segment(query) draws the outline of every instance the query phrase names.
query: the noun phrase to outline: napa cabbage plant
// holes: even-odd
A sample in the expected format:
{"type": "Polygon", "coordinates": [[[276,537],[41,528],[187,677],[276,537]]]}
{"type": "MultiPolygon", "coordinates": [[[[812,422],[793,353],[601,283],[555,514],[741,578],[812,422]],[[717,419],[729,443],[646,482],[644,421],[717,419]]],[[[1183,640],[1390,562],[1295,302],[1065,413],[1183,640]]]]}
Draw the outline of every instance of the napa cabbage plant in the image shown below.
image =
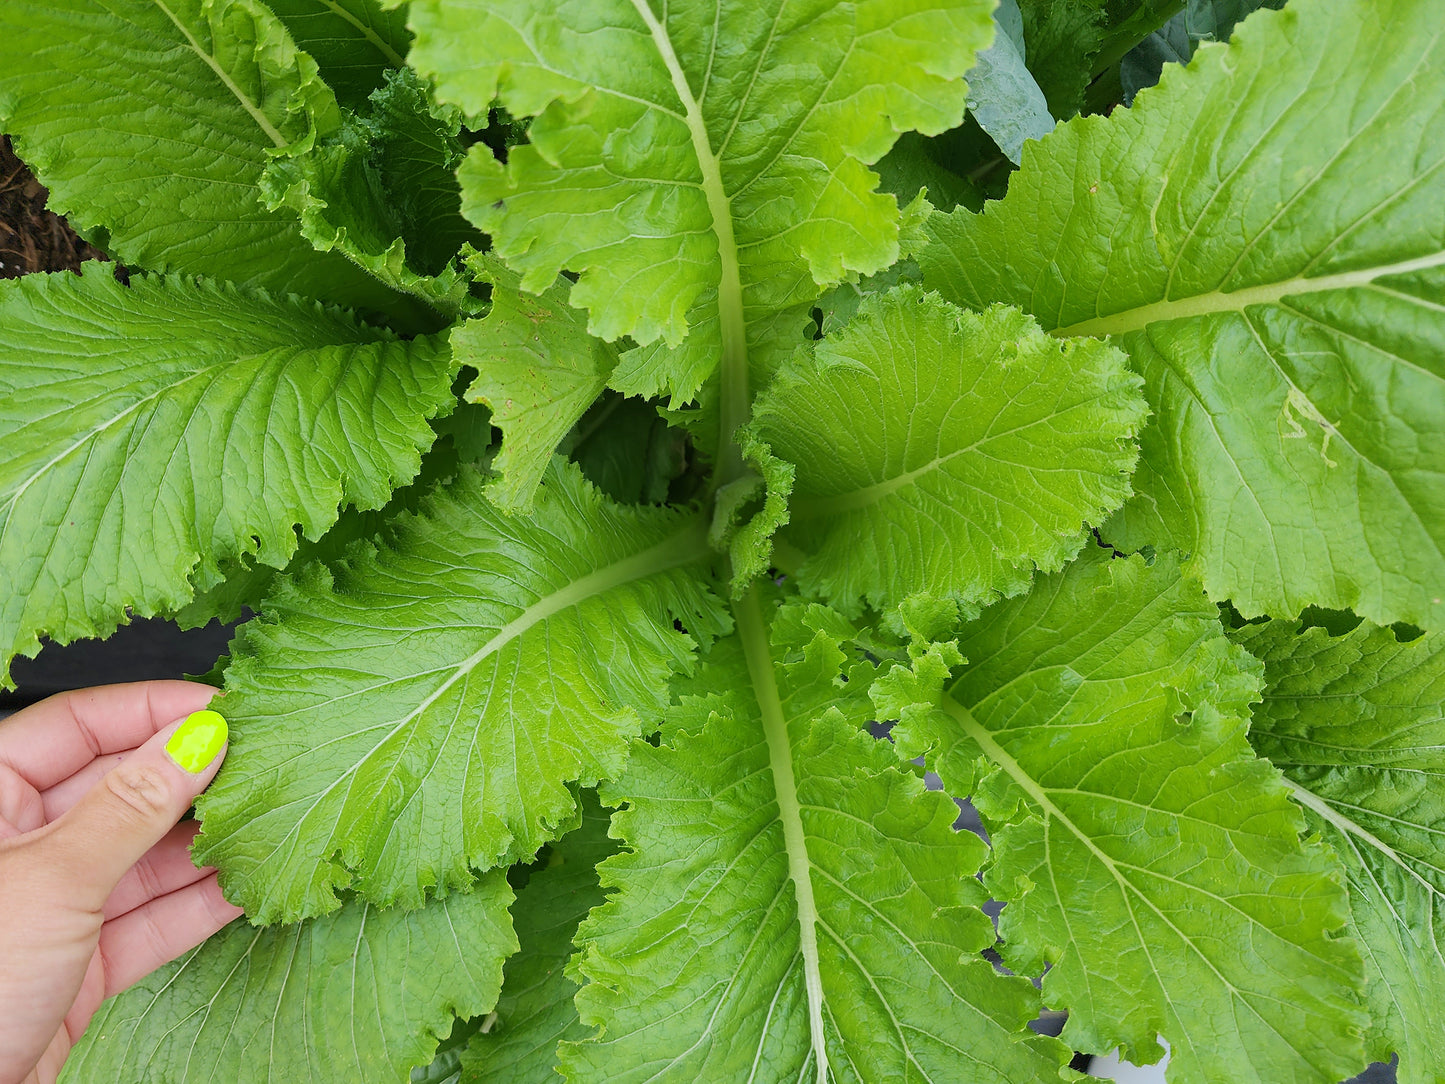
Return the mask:
{"type": "Polygon", "coordinates": [[[1176,2],[921,0],[9,0],[0,6],[0,122],[79,232],[118,260],[0,286],[0,673],[42,644],[105,635],[135,615],[245,619],[221,668],[233,748],[198,810],[196,854],[249,917],[105,1005],[70,1059],[69,1081],[379,1081],[1030,1082],[1069,1078],[1072,1050],[1169,1061],[1173,1082],[1334,1082],[1397,1055],[1402,1082],[1445,1079],[1445,784],[1445,25],[1433,0],[1299,0],[1244,20],[1226,45],[1188,27],[1230,25],[1255,3],[1176,2]],[[1123,88],[1178,30],[1195,56],[1110,113],[1123,88]],[[1030,1026],[1045,1008],[1068,1013],[1061,1039],[1030,1026]],[[987,831],[955,830],[966,797],[987,831]]]}

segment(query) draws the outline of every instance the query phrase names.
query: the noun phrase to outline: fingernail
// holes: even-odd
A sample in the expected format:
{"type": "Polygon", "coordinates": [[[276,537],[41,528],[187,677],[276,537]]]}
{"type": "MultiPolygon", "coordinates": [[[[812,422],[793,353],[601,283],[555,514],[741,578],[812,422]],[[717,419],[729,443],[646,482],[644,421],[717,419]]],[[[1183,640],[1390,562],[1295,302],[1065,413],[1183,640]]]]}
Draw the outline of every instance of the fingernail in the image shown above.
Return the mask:
{"type": "Polygon", "coordinates": [[[226,742],[228,735],[228,726],[224,717],[214,710],[200,710],[189,715],[167,741],[165,750],[175,763],[190,774],[198,774],[211,764],[226,742]]]}

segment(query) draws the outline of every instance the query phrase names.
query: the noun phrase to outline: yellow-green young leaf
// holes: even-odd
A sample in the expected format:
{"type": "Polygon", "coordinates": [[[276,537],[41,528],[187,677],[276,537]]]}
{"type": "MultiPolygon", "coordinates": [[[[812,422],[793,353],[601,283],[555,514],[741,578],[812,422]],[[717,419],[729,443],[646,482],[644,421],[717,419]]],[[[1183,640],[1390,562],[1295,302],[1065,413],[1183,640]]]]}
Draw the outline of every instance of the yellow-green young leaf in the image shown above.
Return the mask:
{"type": "Polygon", "coordinates": [[[562,1062],[568,1079],[725,1084],[772,1082],[990,1081],[1035,1084],[1057,1078],[1069,1052],[1056,1041],[1026,1031],[1039,1000],[1026,980],[999,975],[977,952],[995,942],[975,872],[987,849],[975,835],[952,830],[957,806],[898,765],[892,751],[861,728],[872,712],[865,689],[873,670],[853,644],[849,623],[821,606],[761,604],[756,589],[735,606],[739,634],[717,643],[670,717],[662,745],[637,742],[624,775],[602,790],[604,802],[627,805],[614,816],[614,829],[629,849],[601,864],[602,884],[616,892],[582,924],[574,973],[590,981],[575,998],[583,1022],[599,1029],[588,1041],[563,1043],[562,1062]]]}
{"type": "Polygon", "coordinates": [[[560,1078],[555,1071],[558,1042],[586,1038],[590,1030],[581,1024],[572,1000],[578,986],[565,972],[578,924],[606,898],[598,883],[597,864],[618,850],[618,843],[608,836],[609,817],[590,790],[581,797],[581,826],[550,846],[545,867],[534,872],[520,891],[512,911],[521,949],[506,963],[502,993],[496,1007],[496,1019],[487,1030],[472,1037],[461,1057],[460,1084],[558,1084],[560,1078]]]}
{"type": "Polygon", "coordinates": [[[898,255],[898,207],[893,197],[875,192],[876,176],[865,167],[884,155],[902,130],[936,133],[960,123],[964,104],[963,74],[991,37],[990,0],[804,0],[688,0],[664,4],[634,0],[420,0],[412,4],[413,65],[436,81],[439,96],[481,116],[496,99],[516,116],[534,116],[528,145],[513,148],[504,167],[478,144],[461,171],[465,212],[492,236],[496,251],[523,274],[523,288],[541,292],[564,268],[580,274],[570,300],[590,313],[590,331],[608,340],[628,335],[644,345],[659,339],[682,350],[642,353],[614,385],[633,394],[667,391],[688,399],[721,363],[746,375],[746,325],[806,301],[850,271],[868,273],[890,265],[898,255]]]}
{"type": "Polygon", "coordinates": [[[297,546],[294,524],[311,540],[335,523],[340,503],[378,509],[397,485],[411,479],[434,434],[425,420],[450,404],[450,352],[439,340],[402,341],[316,303],[179,277],[134,277],[128,288],[115,280],[110,265],[93,263],[82,274],[27,275],[0,288],[0,563],[8,580],[0,607],[0,683],[14,654],[34,655],[42,635],[58,642],[107,634],[130,616],[173,611],[245,559],[283,567],[297,546]]]}
{"type": "Polygon", "coordinates": [[[525,511],[530,507],[538,485],[561,441],[601,393],[616,362],[616,348],[587,334],[584,315],[567,305],[568,283],[561,279],[537,296],[519,291],[515,274],[475,259],[472,264],[492,281],[492,308],[484,319],[470,321],[453,331],[452,340],[457,361],[478,371],[464,395],[467,401],[486,404],[503,435],[501,447],[491,466],[501,475],[488,489],[489,496],[507,511],[525,511]]]}
{"type": "Polygon", "coordinates": [[[1439,1010],[1440,991],[1445,988],[1445,855],[1439,842],[1445,834],[1445,637],[1437,634],[1401,644],[1390,630],[1365,624],[1346,635],[1331,637],[1318,627],[1299,632],[1298,622],[1278,621],[1240,629],[1234,638],[1264,661],[1267,687],[1249,734],[1256,750],[1281,768],[1309,823],[1332,845],[1347,871],[1355,935],[1365,949],[1368,1003],[1373,1018],[1366,1051],[1372,1060],[1387,1061],[1398,1052],[1400,1084],[1431,1084],[1445,1078],[1445,1034],[1439,1010]]]}
{"type": "Polygon", "coordinates": [[[104,1004],[69,1057],[61,1080],[69,1084],[130,1080],[147,1084],[279,1084],[396,1084],[415,1064],[425,1064],[456,1016],[486,1013],[496,1001],[504,959],[518,948],[506,908],[513,898],[502,871],[489,874],[471,892],[454,894],[413,912],[352,902],[335,914],[292,926],[258,929],[238,920],[195,949],[104,1004]]]}
{"type": "Polygon", "coordinates": [[[895,731],[902,757],[926,752],[950,792],[973,795],[994,843],[994,859],[984,878],[991,896],[1008,902],[999,924],[1004,961],[1018,972],[1043,975],[1043,999],[1070,1014],[1062,1038],[1076,1049],[1103,1053],[1120,1044],[1135,1064],[1158,1059],[1157,1033],[1171,1043],[1170,1080],[1179,1084],[1267,1081],[1273,1084],[1329,1084],[1363,1068],[1360,958],[1355,945],[1339,936],[1349,910],[1338,864],[1322,846],[1299,841],[1303,823],[1275,769],[1252,753],[1246,737],[1250,702],[1260,699],[1261,665],[1226,639],[1213,606],[1170,557],[1116,559],[1094,546],[1061,573],[1039,578],[1028,596],[1004,601],[917,660],[913,671],[899,668],[873,686],[880,716],[902,719],[895,731]]]}
{"type": "Polygon", "coordinates": [[[971,612],[1000,595],[1024,590],[1035,567],[1055,571],[1080,549],[1086,524],[1099,522],[1129,495],[1128,475],[1138,457],[1133,438],[1147,414],[1137,379],[1118,350],[1096,341],[1060,343],[1043,334],[1027,314],[1001,306],[971,314],[909,284],[866,297],[844,329],[785,367],[757,405],[752,429],[797,470],[785,540],[809,555],[798,573],[803,586],[851,612],[865,599],[877,607],[893,606],[916,592],[954,598],[971,612]]]}
{"type": "Polygon", "coordinates": [[[387,4],[379,0],[264,0],[285,25],[298,46],[315,58],[322,76],[343,104],[356,108],[362,106],[371,91],[382,85],[386,69],[402,69],[412,38],[405,25],[407,13],[406,4],[387,4]]]}
{"type": "Polygon", "coordinates": [[[1069,123],[1027,151],[1006,197],[977,216],[963,210],[931,221],[932,241],[919,256],[927,285],[974,308],[1000,301],[1020,304],[1057,335],[1112,336],[1144,377],[1155,421],[1143,431],[1135,496],[1104,532],[1123,547],[1178,546],[1213,599],[1230,599],[1244,615],[1293,616],[1309,603],[1353,610],[1382,624],[1402,620],[1433,629],[1445,628],[1445,265],[1445,131],[1438,105],[1445,92],[1445,23],[1435,0],[1293,0],[1282,12],[1261,12],[1240,25],[1231,45],[1204,45],[1188,68],[1170,66],[1158,87],[1141,93],[1133,108],[1069,123]]]}
{"type": "Polygon", "coordinates": [[[733,599],[740,598],[754,579],[767,571],[771,561],[776,531],[789,521],[788,499],[794,480],[794,466],[774,456],[769,448],[752,434],[744,431],[740,442],[747,473],[718,489],[708,538],[714,549],[727,554],[731,576],[730,588],[733,599]]]}
{"type": "Polygon", "coordinates": [[[713,636],[727,620],[692,564],[709,553],[701,521],[670,510],[614,506],[583,480],[575,467],[558,462],[541,487],[532,515],[506,516],[486,498],[481,477],[469,468],[394,525],[384,546],[359,543],[333,571],[316,564],[280,585],[234,642],[225,685],[232,744],[223,770],[197,805],[204,827],[195,849],[196,860],[219,867],[224,890],[259,921],[290,920],[335,909],[338,889],[350,888],[376,903],[417,906],[430,891],[468,884],[475,870],[530,856],[576,812],[572,783],[591,785],[621,768],[630,739],[662,711],[670,673],[691,666],[694,639],[713,636]]]}
{"type": "Polygon", "coordinates": [[[268,212],[258,199],[261,173],[272,156],[334,131],[341,120],[333,94],[317,76],[315,61],[298,51],[277,16],[257,0],[7,0],[0,4],[0,127],[15,137],[17,151],[50,189],[50,206],[112,257],[132,266],[200,274],[385,312],[427,327],[427,310],[378,282],[337,254],[318,253],[301,234],[294,214],[268,212]]]}

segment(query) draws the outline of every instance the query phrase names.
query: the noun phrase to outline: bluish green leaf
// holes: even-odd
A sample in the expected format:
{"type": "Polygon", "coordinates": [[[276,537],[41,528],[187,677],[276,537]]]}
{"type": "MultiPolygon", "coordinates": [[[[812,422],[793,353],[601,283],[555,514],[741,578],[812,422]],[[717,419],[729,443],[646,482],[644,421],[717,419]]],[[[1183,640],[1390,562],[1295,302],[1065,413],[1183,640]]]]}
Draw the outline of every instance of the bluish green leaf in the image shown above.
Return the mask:
{"type": "Polygon", "coordinates": [[[1120,64],[1120,80],[1126,105],[1131,103],[1138,91],[1157,84],[1166,63],[1188,63],[1201,42],[1228,40],[1236,23],[1259,8],[1281,9],[1285,0],[1187,0],[1184,8],[1127,53],[1120,64]]]}
{"type": "Polygon", "coordinates": [[[1018,164],[1024,141],[1041,138],[1052,130],[1055,123],[1043,93],[1025,63],[1022,20],[1016,0],[1002,0],[994,13],[996,30],[993,45],[979,54],[975,66],[968,74],[969,91],[968,106],[970,114],[1012,162],[1018,164]]]}

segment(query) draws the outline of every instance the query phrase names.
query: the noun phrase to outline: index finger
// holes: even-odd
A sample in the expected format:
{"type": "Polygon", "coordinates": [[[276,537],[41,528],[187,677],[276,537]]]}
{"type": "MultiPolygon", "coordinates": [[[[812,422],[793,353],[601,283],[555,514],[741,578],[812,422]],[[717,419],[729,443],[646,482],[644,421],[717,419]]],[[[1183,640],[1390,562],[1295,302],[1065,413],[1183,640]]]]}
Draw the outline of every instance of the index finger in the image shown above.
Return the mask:
{"type": "Polygon", "coordinates": [[[137,748],[163,727],[206,706],[218,691],[211,686],[185,681],[161,680],[93,687],[61,693],[26,708],[0,722],[0,764],[7,765],[37,789],[43,790],[77,773],[97,757],[137,748]]]}

